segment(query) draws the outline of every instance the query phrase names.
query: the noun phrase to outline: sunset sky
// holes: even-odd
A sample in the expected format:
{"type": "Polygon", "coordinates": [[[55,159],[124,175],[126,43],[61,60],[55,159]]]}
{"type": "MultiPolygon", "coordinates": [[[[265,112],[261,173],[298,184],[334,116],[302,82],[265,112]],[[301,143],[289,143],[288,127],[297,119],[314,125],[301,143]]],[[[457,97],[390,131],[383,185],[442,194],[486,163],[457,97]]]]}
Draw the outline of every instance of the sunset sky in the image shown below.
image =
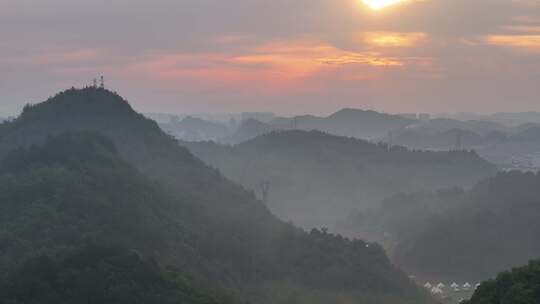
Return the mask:
{"type": "Polygon", "coordinates": [[[39,102],[62,89],[90,84],[93,78],[103,74],[109,86],[128,99],[137,110],[144,112],[198,113],[202,112],[273,111],[284,114],[297,113],[327,114],[345,106],[391,112],[446,112],[469,111],[483,112],[540,110],[540,0],[185,0],[0,0],[0,115],[15,114],[26,103],[39,102]]]}

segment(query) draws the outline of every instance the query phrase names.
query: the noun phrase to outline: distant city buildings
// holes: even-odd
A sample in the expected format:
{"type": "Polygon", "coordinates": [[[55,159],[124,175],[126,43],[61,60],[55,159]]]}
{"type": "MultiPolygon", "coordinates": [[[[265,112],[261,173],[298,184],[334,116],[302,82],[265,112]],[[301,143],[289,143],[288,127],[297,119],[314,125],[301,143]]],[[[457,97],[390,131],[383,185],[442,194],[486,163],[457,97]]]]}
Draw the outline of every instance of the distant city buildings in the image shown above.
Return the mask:
{"type": "Polygon", "coordinates": [[[435,285],[430,282],[426,282],[423,286],[427,291],[437,298],[444,301],[444,303],[450,303],[454,304],[461,303],[466,299],[470,298],[474,292],[480,285],[479,283],[474,286],[468,282],[467,282],[462,285],[455,282],[448,285],[448,286],[441,282],[435,285]]]}

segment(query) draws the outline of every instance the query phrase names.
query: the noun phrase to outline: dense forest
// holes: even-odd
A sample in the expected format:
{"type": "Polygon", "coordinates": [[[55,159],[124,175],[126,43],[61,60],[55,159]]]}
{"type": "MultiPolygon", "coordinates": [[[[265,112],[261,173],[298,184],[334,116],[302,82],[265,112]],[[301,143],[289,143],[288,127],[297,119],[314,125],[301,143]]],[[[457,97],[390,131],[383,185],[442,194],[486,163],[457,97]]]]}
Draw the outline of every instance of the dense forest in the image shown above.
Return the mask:
{"type": "Polygon", "coordinates": [[[184,303],[189,304],[229,304],[240,303],[231,296],[222,292],[203,288],[195,285],[190,277],[183,274],[174,269],[163,269],[153,260],[145,260],[135,251],[126,249],[95,246],[87,246],[71,251],[61,258],[43,255],[28,259],[22,264],[0,278],[0,296],[4,304],[61,304],[78,303],[101,304],[141,303],[164,304],[184,303]]]}
{"type": "Polygon", "coordinates": [[[250,193],[221,176],[218,171],[208,167],[170,137],[162,132],[156,124],[133,111],[126,101],[116,94],[96,87],[80,90],[73,89],[63,92],[43,103],[26,107],[19,118],[0,125],[0,157],[3,161],[0,173],[0,215],[2,254],[0,265],[5,276],[2,291],[11,294],[12,303],[31,302],[46,294],[51,300],[76,298],[88,291],[79,285],[61,286],[70,282],[65,276],[72,276],[83,281],[91,277],[113,276],[119,280],[110,282],[111,286],[94,286],[96,296],[111,300],[116,294],[103,294],[103,289],[118,290],[120,298],[129,293],[124,284],[134,274],[134,284],[142,284],[141,299],[159,294],[169,298],[185,291],[182,286],[172,286],[163,269],[176,269],[184,276],[193,277],[194,286],[202,286],[202,290],[225,290],[237,298],[255,303],[344,303],[355,301],[370,303],[426,303],[430,301],[388,259],[380,246],[357,240],[351,240],[317,229],[307,232],[278,220],[250,193]],[[121,252],[84,261],[88,274],[66,264],[72,253],[92,246],[100,248],[123,248],[142,257],[134,261],[131,254],[121,252]],[[43,277],[29,278],[25,270],[43,267],[45,279],[49,274],[57,278],[45,284],[43,277]],[[120,269],[124,261],[141,267],[142,273],[125,273],[120,269]],[[26,298],[20,292],[29,284],[38,289],[26,298]],[[145,267],[147,258],[158,264],[160,269],[145,267]]]}
{"type": "Polygon", "coordinates": [[[530,262],[527,266],[516,268],[511,271],[500,273],[496,279],[490,280],[482,284],[476,291],[471,300],[462,304],[504,304],[508,303],[515,304],[535,304],[540,303],[540,261],[535,260],[530,262]]]}
{"type": "Polygon", "coordinates": [[[335,231],[357,235],[355,231],[341,229],[335,225],[345,220],[353,210],[364,210],[378,205],[383,198],[402,192],[429,191],[445,187],[468,186],[494,173],[496,169],[473,152],[467,151],[433,152],[409,150],[402,147],[371,143],[363,140],[332,135],[318,131],[301,131],[295,130],[270,133],[241,144],[233,146],[219,145],[211,142],[201,143],[183,143],[196,155],[219,170],[227,177],[255,191],[267,204],[272,211],[281,217],[304,227],[317,227],[326,226],[335,231]],[[266,196],[262,192],[261,185],[268,185],[266,196]]]}
{"type": "Polygon", "coordinates": [[[385,232],[387,239],[395,242],[393,249],[396,261],[410,272],[430,278],[445,278],[449,280],[481,280],[491,277],[501,271],[520,265],[540,256],[540,245],[537,240],[540,232],[540,175],[531,173],[509,172],[498,174],[482,181],[469,191],[457,188],[428,193],[402,194],[385,200],[379,210],[363,216],[357,216],[357,223],[375,234],[375,229],[381,238],[385,232]]]}

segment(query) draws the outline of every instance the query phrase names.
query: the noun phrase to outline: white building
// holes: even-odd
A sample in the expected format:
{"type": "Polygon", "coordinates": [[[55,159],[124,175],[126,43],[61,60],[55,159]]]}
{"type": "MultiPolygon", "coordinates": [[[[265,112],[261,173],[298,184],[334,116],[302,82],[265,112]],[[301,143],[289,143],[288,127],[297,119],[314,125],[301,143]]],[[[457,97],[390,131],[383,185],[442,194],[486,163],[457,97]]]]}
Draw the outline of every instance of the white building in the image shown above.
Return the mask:
{"type": "Polygon", "coordinates": [[[437,287],[433,287],[431,290],[431,293],[434,295],[439,295],[443,294],[443,290],[442,289],[437,287]]]}

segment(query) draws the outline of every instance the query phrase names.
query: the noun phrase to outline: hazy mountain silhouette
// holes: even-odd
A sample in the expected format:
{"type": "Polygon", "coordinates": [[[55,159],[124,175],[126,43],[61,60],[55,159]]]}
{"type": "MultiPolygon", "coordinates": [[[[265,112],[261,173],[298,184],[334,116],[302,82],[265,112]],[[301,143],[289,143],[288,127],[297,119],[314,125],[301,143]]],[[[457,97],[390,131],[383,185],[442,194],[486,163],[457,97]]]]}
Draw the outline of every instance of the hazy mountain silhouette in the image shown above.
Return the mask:
{"type": "Polygon", "coordinates": [[[532,126],[512,136],[511,136],[510,140],[513,141],[525,141],[536,142],[540,142],[540,126],[532,126]]]}
{"type": "Polygon", "coordinates": [[[336,135],[347,136],[366,139],[380,138],[386,136],[390,131],[403,128],[418,122],[417,121],[396,115],[385,114],[373,111],[367,111],[356,109],[343,109],[327,117],[320,117],[308,115],[289,118],[278,118],[269,123],[277,128],[284,129],[317,130],[336,135]]]}
{"type": "Polygon", "coordinates": [[[412,127],[414,129],[419,130],[430,133],[438,133],[448,131],[454,129],[459,129],[476,133],[482,136],[490,132],[495,131],[509,131],[512,129],[509,127],[495,122],[476,120],[468,120],[464,121],[451,119],[441,118],[433,119],[426,122],[423,122],[412,127]]]}
{"type": "Polygon", "coordinates": [[[218,140],[227,137],[230,132],[226,125],[208,121],[190,116],[188,116],[180,121],[172,121],[168,123],[159,123],[160,127],[169,134],[179,139],[189,141],[197,141],[218,140]]]}
{"type": "Polygon", "coordinates": [[[446,151],[456,149],[471,149],[485,143],[488,139],[472,131],[460,129],[451,129],[443,131],[429,132],[425,130],[411,129],[406,129],[402,131],[394,133],[392,138],[387,138],[387,141],[391,141],[394,145],[401,145],[415,149],[432,150],[440,151],[441,150],[446,151]]]}
{"type": "Polygon", "coordinates": [[[258,136],[263,135],[277,129],[276,127],[266,123],[264,123],[254,119],[249,119],[242,122],[234,134],[230,137],[223,140],[224,142],[235,143],[240,143],[254,138],[258,136]]]}
{"type": "Polygon", "coordinates": [[[391,137],[386,137],[383,141],[405,146],[412,149],[425,149],[438,151],[442,150],[465,149],[475,150],[481,156],[487,160],[502,167],[512,167],[515,158],[527,158],[540,151],[540,127],[536,124],[528,124],[511,127],[489,122],[468,121],[466,122],[444,119],[435,124],[424,124],[392,132],[391,137]],[[458,127],[460,128],[447,129],[451,127],[458,127]]]}
{"type": "Polygon", "coordinates": [[[277,215],[306,227],[327,226],[333,228],[335,223],[345,218],[355,209],[363,210],[375,206],[385,197],[399,192],[431,190],[458,185],[468,186],[495,172],[494,167],[472,152],[461,151],[447,152],[436,152],[414,151],[398,146],[390,147],[384,144],[374,144],[363,140],[336,136],[316,131],[285,131],[270,133],[235,146],[221,146],[214,143],[184,143],[196,155],[211,165],[216,167],[227,177],[261,194],[261,185],[266,182],[270,184],[268,205],[277,215]]]}
{"type": "Polygon", "coordinates": [[[64,249],[91,241],[113,245],[118,244],[154,256],[162,264],[175,266],[214,286],[218,285],[238,291],[241,296],[257,303],[287,303],[294,297],[296,303],[334,303],[339,300],[403,303],[410,301],[427,302],[405,275],[393,266],[379,246],[361,241],[352,241],[318,230],[307,233],[277,219],[253,195],[221,176],[217,171],[206,166],[172,138],[161,131],[156,123],[135,112],[122,97],[102,89],[89,88],[80,90],[73,89],[61,93],[43,103],[26,107],[19,118],[0,126],[0,158],[5,160],[4,186],[2,205],[8,240],[17,241],[8,249],[13,259],[18,252],[35,253],[60,252],[64,249]],[[82,152],[98,145],[93,142],[82,146],[55,141],[51,136],[62,136],[66,132],[99,132],[111,141],[97,150],[97,156],[82,152]],[[11,152],[22,147],[26,149],[11,152]]]}
{"type": "Polygon", "coordinates": [[[540,256],[540,245],[537,240],[540,230],[540,175],[529,173],[512,172],[500,174],[484,180],[468,191],[458,189],[427,193],[403,195],[387,200],[378,214],[372,215],[371,220],[366,226],[375,227],[391,235],[397,242],[396,259],[399,264],[418,276],[458,281],[487,279],[499,272],[525,263],[540,256]]]}

